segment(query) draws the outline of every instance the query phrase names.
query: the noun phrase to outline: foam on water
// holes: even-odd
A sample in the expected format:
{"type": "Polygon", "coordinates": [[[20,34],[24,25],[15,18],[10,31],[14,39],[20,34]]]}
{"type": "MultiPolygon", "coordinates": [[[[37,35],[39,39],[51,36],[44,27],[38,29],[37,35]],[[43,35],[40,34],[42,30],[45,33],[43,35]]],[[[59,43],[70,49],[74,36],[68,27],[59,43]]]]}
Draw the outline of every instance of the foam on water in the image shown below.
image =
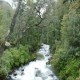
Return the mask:
{"type": "Polygon", "coordinates": [[[28,65],[22,67],[17,70],[16,69],[14,73],[10,75],[11,79],[12,80],[58,80],[58,79],[55,75],[51,70],[50,67],[52,66],[46,63],[49,61],[49,60],[51,56],[49,50],[49,45],[43,44],[40,50],[39,50],[37,54],[40,54],[44,56],[44,58],[40,59],[38,59],[35,61],[30,62],[28,65]],[[17,75],[14,75],[15,74],[17,75]]]}

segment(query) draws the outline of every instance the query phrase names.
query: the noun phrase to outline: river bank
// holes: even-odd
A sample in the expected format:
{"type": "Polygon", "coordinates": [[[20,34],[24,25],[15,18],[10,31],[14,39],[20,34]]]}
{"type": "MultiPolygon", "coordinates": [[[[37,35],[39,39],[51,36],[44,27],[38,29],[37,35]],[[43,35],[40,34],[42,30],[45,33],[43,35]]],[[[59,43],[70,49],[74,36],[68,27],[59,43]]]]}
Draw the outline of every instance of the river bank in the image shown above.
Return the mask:
{"type": "Polygon", "coordinates": [[[51,55],[49,49],[49,45],[47,45],[43,44],[43,45],[39,51],[37,53],[38,55],[42,55],[43,57],[38,56],[40,57],[36,57],[38,58],[34,61],[32,61],[28,64],[19,68],[20,69],[17,69],[10,75],[9,76],[11,80],[58,80],[58,79],[55,75],[53,71],[51,69],[51,65],[50,64],[46,64],[48,63],[50,58],[51,58],[51,55]]]}
{"type": "Polygon", "coordinates": [[[31,61],[35,60],[36,58],[36,54],[34,53],[30,53],[29,48],[29,46],[27,45],[25,46],[21,45],[18,47],[16,47],[8,49],[4,51],[0,58],[0,79],[3,80],[7,80],[8,76],[9,73],[13,72],[13,70],[21,66],[30,62],[31,61]]]}

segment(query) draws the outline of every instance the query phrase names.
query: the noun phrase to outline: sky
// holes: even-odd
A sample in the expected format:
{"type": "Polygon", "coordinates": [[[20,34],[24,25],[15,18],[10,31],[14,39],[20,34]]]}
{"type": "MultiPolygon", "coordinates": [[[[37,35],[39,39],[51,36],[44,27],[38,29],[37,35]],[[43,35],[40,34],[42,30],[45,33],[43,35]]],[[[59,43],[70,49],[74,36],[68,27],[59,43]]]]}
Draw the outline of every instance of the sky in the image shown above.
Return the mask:
{"type": "Polygon", "coordinates": [[[11,0],[3,0],[6,1],[12,6],[13,1],[11,0]]]}
{"type": "Polygon", "coordinates": [[[13,6],[13,0],[3,0],[9,3],[12,7],[14,10],[16,8],[14,4],[13,6]]]}
{"type": "MultiPolygon", "coordinates": [[[[12,6],[13,1],[11,0],[4,0],[6,1],[12,6]]],[[[36,0],[33,1],[36,2],[36,0]]],[[[56,1],[58,0],[53,0],[56,1]]]]}
{"type": "MultiPolygon", "coordinates": [[[[13,0],[3,0],[6,1],[11,5],[14,10],[15,8],[15,6],[13,4],[13,0]]],[[[36,0],[33,1],[36,2],[36,0]]],[[[53,1],[58,1],[56,0],[55,0],[53,1]]]]}

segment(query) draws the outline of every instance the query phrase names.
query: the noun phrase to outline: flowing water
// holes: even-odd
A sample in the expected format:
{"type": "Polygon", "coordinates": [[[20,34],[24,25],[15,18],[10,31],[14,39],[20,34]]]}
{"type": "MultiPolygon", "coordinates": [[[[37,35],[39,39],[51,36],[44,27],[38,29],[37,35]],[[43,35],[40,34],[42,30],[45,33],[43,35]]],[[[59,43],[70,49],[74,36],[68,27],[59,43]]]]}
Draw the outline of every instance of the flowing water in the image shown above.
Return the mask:
{"type": "Polygon", "coordinates": [[[49,50],[49,45],[43,44],[41,48],[37,53],[38,55],[42,55],[44,57],[40,58],[36,58],[38,59],[29,63],[29,64],[22,67],[17,70],[14,71],[16,72],[12,72],[14,73],[10,75],[11,79],[12,80],[58,80],[58,79],[52,71],[51,69],[51,65],[47,64],[49,61],[49,60],[51,57],[49,50]]]}

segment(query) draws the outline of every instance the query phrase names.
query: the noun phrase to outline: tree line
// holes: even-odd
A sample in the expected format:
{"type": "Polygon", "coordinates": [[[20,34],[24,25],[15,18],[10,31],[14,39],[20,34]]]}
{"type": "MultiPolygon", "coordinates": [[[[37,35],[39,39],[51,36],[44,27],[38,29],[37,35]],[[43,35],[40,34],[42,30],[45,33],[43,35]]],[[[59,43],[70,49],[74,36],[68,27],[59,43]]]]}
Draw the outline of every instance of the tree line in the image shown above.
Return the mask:
{"type": "MultiPolygon", "coordinates": [[[[50,45],[51,47],[52,58],[51,61],[52,66],[55,67],[56,71],[55,71],[57,75],[58,75],[61,80],[79,80],[80,78],[80,42],[80,0],[44,0],[35,0],[37,1],[31,0],[14,0],[14,3],[17,2],[17,6],[16,10],[13,10],[14,14],[12,16],[10,20],[11,20],[8,26],[9,33],[7,34],[9,35],[4,36],[4,41],[5,41],[9,42],[12,46],[19,47],[20,45],[20,44],[24,46],[29,45],[29,51],[33,53],[38,49],[41,43],[45,43],[50,45]]],[[[0,15],[2,15],[1,12],[0,15]]],[[[2,42],[1,39],[0,41],[2,42]]]]}

